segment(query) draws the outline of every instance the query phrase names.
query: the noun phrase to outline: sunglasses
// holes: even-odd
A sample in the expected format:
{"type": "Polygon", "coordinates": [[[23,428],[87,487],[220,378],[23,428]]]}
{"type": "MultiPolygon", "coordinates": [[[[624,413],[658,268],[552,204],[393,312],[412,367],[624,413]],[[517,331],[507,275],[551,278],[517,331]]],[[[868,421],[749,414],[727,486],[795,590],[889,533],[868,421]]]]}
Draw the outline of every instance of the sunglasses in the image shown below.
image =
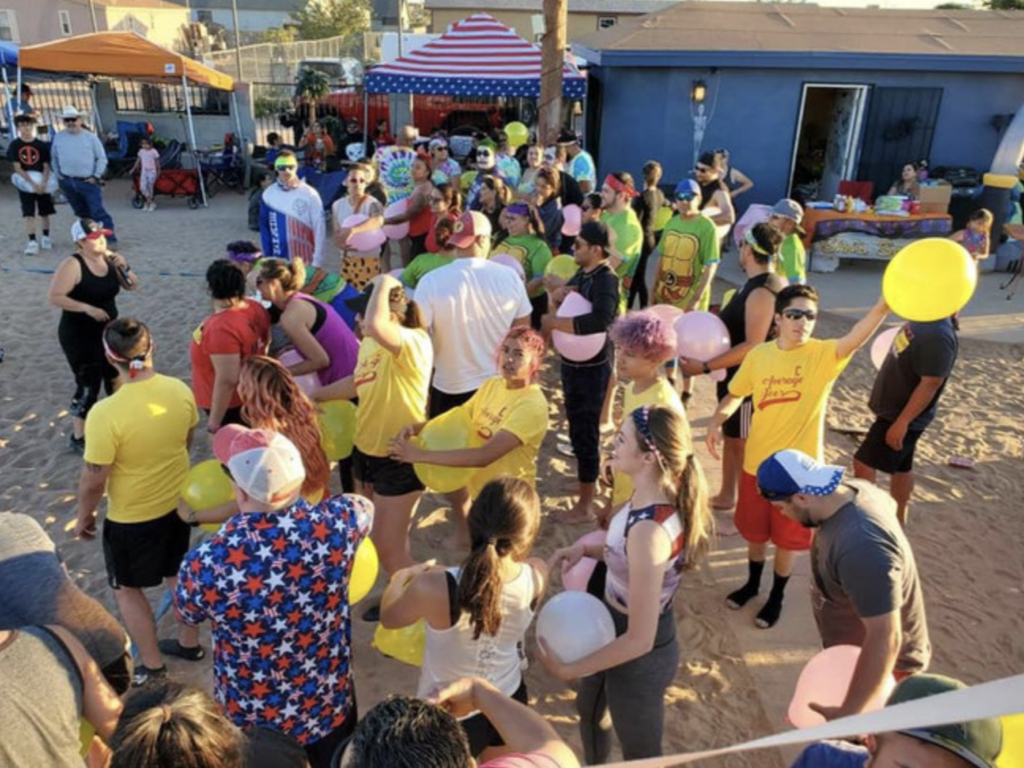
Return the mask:
{"type": "Polygon", "coordinates": [[[787,319],[795,321],[804,318],[810,321],[815,321],[817,317],[817,313],[815,310],[793,309],[787,309],[782,312],[782,316],[787,319]]]}
{"type": "Polygon", "coordinates": [[[293,171],[298,168],[296,164],[282,164],[274,166],[276,171],[289,170],[293,171]]]}
{"type": "Polygon", "coordinates": [[[676,195],[676,200],[686,202],[693,200],[695,197],[695,195],[691,193],[685,193],[676,195]]]}
{"type": "Polygon", "coordinates": [[[63,121],[66,124],[72,124],[78,122],[78,118],[64,118],[63,121]]]}
{"type": "Polygon", "coordinates": [[[705,166],[699,166],[699,165],[694,168],[695,172],[700,173],[707,173],[711,171],[711,169],[705,166]]]}

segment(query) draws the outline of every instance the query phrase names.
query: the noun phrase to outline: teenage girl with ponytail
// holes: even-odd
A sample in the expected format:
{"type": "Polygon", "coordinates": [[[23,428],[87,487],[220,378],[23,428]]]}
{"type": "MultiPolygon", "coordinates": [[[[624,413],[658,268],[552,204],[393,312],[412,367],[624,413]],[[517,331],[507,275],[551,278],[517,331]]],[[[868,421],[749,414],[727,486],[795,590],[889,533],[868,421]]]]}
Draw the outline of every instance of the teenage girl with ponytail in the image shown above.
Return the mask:
{"type": "Polygon", "coordinates": [[[295,377],[315,372],[321,386],[327,386],[352,374],[355,367],[359,344],[353,332],[330,306],[300,291],[306,280],[304,265],[299,259],[288,262],[278,259],[264,259],[255,284],[264,301],[272,303],[271,316],[281,327],[304,359],[287,370],[295,377]]]}
{"type": "Polygon", "coordinates": [[[605,546],[575,544],[556,551],[549,564],[571,566],[585,556],[603,561],[606,571],[604,600],[614,620],[617,638],[608,645],[573,663],[564,663],[539,639],[540,659],[548,671],[563,681],[582,677],[577,700],[586,765],[607,763],[612,748],[610,722],[618,736],[624,761],[661,755],[664,723],[664,692],[676,673],[680,655],[672,603],[684,571],[693,568],[708,551],[713,526],[704,476],[696,457],[685,417],[666,407],[643,406],[629,413],[616,435],[611,467],[630,476],[635,490],[629,502],[612,517],[605,546]]]}
{"type": "MultiPolygon", "coordinates": [[[[381,624],[387,628],[400,628],[424,619],[426,626],[426,646],[417,694],[425,698],[437,685],[466,676],[482,677],[512,699],[527,703],[527,694],[523,676],[522,642],[544,588],[548,569],[541,559],[529,558],[540,524],[539,498],[532,485],[522,480],[504,477],[485,484],[469,513],[471,553],[459,568],[444,568],[426,564],[396,572],[382,598],[381,624]]],[[[501,753],[504,744],[493,724],[478,712],[462,720],[473,755],[486,761],[501,753]]]]}

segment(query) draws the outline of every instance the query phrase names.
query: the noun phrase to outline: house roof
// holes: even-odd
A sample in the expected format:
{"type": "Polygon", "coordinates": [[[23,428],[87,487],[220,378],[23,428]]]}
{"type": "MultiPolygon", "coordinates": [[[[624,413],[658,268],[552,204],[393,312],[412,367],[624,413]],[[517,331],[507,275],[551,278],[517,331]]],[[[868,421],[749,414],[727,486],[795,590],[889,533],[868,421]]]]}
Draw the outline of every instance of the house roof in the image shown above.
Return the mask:
{"type": "Polygon", "coordinates": [[[182,6],[167,0],[93,0],[98,5],[109,7],[127,8],[166,9],[170,9],[183,10],[182,6]]]}
{"type": "MultiPolygon", "coordinates": [[[[291,13],[299,10],[306,5],[307,0],[237,0],[237,5],[240,12],[250,11],[291,13]]],[[[189,5],[194,10],[228,10],[232,8],[232,0],[182,0],[174,0],[178,4],[184,6],[189,5]]]]}
{"type": "MultiPolygon", "coordinates": [[[[675,4],[679,0],[568,0],[568,13],[587,13],[615,15],[619,14],[640,15],[653,13],[664,10],[675,4]]],[[[425,10],[456,10],[475,11],[479,9],[492,13],[504,11],[527,11],[535,13],[543,13],[543,0],[488,0],[484,5],[478,0],[425,0],[425,10]]]]}
{"type": "Polygon", "coordinates": [[[1011,11],[921,10],[821,7],[814,5],[723,2],[680,2],[666,10],[636,19],[627,19],[612,27],[573,41],[574,53],[600,65],[739,67],[755,66],[881,69],[885,68],[922,69],[934,64],[943,69],[991,70],[994,60],[1002,59],[996,70],[1024,72],[1024,13],[1011,11]]]}

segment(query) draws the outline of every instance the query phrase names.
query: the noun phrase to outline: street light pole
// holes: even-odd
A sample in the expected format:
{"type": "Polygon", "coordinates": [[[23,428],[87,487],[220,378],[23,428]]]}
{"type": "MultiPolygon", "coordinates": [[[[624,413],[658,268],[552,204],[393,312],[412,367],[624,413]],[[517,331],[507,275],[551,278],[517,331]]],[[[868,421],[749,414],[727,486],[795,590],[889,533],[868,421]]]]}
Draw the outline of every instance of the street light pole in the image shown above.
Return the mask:
{"type": "Polygon", "coordinates": [[[232,0],[232,5],[233,23],[235,34],[235,49],[237,70],[238,70],[237,78],[240,82],[244,79],[242,69],[242,60],[240,50],[241,44],[237,0],[232,0]]]}

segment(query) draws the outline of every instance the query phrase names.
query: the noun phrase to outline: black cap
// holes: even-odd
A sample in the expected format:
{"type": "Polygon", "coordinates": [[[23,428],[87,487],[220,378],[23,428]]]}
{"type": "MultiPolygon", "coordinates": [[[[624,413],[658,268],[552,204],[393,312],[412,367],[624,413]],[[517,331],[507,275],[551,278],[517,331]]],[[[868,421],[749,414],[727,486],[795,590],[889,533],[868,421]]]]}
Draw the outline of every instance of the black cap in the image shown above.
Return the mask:
{"type": "Polygon", "coordinates": [[[712,168],[717,168],[716,158],[715,154],[711,152],[706,152],[701,154],[698,161],[700,164],[708,166],[712,168]]]}
{"type": "MultiPolygon", "coordinates": [[[[353,312],[364,317],[374,290],[374,285],[370,284],[365,288],[363,292],[353,298],[344,300],[345,305],[353,312]]],[[[403,287],[400,285],[392,289],[390,298],[392,303],[407,300],[403,287]]]]}
{"type": "Polygon", "coordinates": [[[591,221],[583,224],[580,229],[578,237],[591,245],[599,246],[606,250],[609,245],[608,227],[602,222],[591,221]]]}
{"type": "Polygon", "coordinates": [[[579,140],[575,132],[567,128],[563,128],[560,132],[557,140],[557,144],[562,145],[576,144],[579,140]]]}

